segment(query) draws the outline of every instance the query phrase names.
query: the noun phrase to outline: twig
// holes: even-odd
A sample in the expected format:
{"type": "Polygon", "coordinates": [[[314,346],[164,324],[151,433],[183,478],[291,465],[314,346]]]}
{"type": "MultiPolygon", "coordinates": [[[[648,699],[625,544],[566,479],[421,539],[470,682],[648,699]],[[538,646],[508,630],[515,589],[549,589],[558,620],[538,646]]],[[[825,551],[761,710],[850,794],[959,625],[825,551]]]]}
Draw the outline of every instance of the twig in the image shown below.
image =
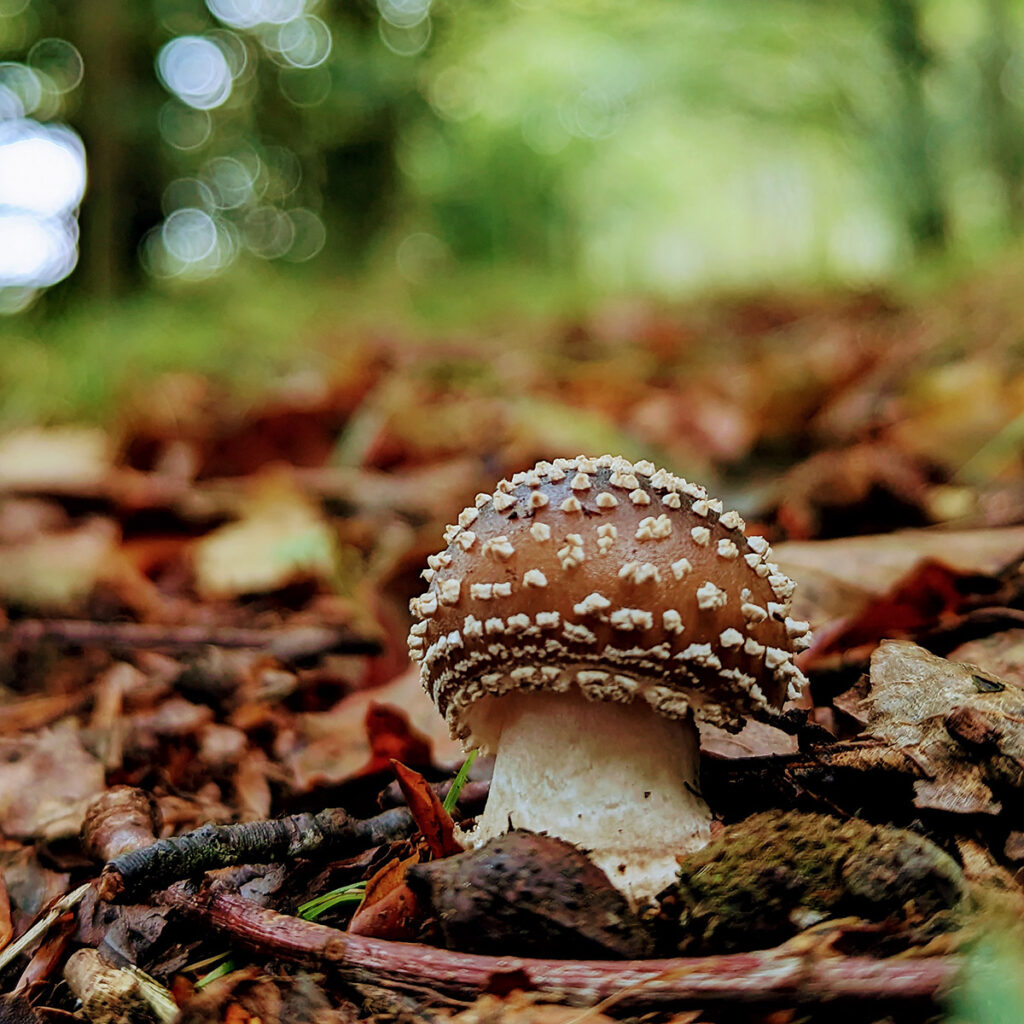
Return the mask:
{"type": "Polygon", "coordinates": [[[98,884],[98,897],[109,902],[129,900],[183,879],[195,878],[210,870],[241,864],[263,864],[315,856],[346,856],[357,851],[411,835],[417,829],[408,808],[394,808],[367,819],[352,819],[342,810],[334,807],[315,814],[304,813],[273,820],[226,825],[207,825],[179,837],[163,839],[115,858],[105,866],[98,884]]]}
{"type": "Polygon", "coordinates": [[[473,997],[501,980],[522,989],[548,991],[575,1002],[591,1003],[619,993],[622,1005],[632,1009],[722,1003],[753,1005],[833,1003],[844,1000],[862,1003],[936,1003],[953,984],[961,964],[957,956],[879,960],[863,957],[820,957],[787,949],[694,958],[628,961],[565,961],[512,957],[493,957],[449,951],[411,943],[389,942],[348,933],[265,909],[235,893],[209,889],[201,891],[192,883],[181,883],[163,894],[167,903],[258,953],[321,966],[326,964],[357,980],[386,980],[395,985],[426,985],[453,997],[473,997]]]}
{"type": "Polygon", "coordinates": [[[354,654],[378,654],[382,647],[378,640],[356,634],[346,628],[317,626],[268,629],[199,625],[167,625],[129,622],[105,622],[85,620],[25,619],[13,622],[0,630],[0,640],[22,645],[52,643],[68,646],[95,646],[130,649],[152,648],[177,650],[208,646],[227,648],[246,648],[265,649],[285,661],[331,652],[354,654]]]}
{"type": "Polygon", "coordinates": [[[23,935],[0,952],[0,972],[38,939],[62,916],[77,905],[91,888],[89,882],[62,897],[31,927],[23,935]]]}

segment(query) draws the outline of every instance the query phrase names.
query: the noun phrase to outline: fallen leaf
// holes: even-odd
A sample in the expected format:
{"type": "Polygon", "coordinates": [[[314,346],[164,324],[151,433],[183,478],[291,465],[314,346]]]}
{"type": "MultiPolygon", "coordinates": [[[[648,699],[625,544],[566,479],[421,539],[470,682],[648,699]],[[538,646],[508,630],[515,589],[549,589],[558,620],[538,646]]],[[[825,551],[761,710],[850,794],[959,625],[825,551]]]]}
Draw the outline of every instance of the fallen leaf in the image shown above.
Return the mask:
{"type": "Polygon", "coordinates": [[[924,510],[928,478],[926,464],[893,445],[874,441],[850,445],[839,450],[824,450],[815,453],[786,473],[777,485],[780,502],[776,517],[789,535],[797,539],[873,532],[890,527],[923,525],[928,521],[924,510]]]}
{"type": "Polygon", "coordinates": [[[14,934],[12,921],[10,900],[8,892],[3,876],[0,874],[0,952],[9,943],[14,934]]]}
{"type": "Polygon", "coordinates": [[[407,805],[426,844],[432,858],[437,859],[460,853],[464,850],[454,837],[454,823],[449,813],[444,808],[437,794],[420,773],[414,771],[397,761],[392,761],[392,766],[407,805]]]}
{"type": "Polygon", "coordinates": [[[1024,629],[1011,629],[962,644],[948,654],[948,660],[973,664],[1007,681],[1024,687],[1024,629]]]}
{"type": "Polygon", "coordinates": [[[805,667],[811,667],[817,658],[875,643],[883,638],[896,639],[911,636],[919,631],[939,625],[967,604],[973,595],[968,582],[974,578],[931,560],[926,560],[919,563],[886,593],[873,598],[858,614],[848,619],[815,646],[805,660],[805,667]]]}
{"type": "Polygon", "coordinates": [[[885,640],[871,657],[870,692],[864,703],[869,713],[865,734],[883,740],[912,758],[928,776],[914,782],[916,806],[960,814],[999,814],[1002,805],[992,788],[1021,790],[1024,786],[1024,690],[1014,684],[980,674],[976,668],[937,657],[915,644],[885,640]]]}
{"type": "Polygon", "coordinates": [[[257,748],[248,750],[242,757],[235,774],[235,794],[241,820],[246,821],[264,820],[271,815],[272,797],[268,776],[275,772],[265,753],[257,748]]]}
{"type": "Polygon", "coordinates": [[[334,532],[317,506],[284,475],[273,473],[256,479],[239,520],[216,529],[197,542],[194,553],[194,567],[198,592],[206,599],[235,597],[240,595],[274,591],[303,578],[330,582],[338,568],[340,553],[334,532]]]}
{"type": "Polygon", "coordinates": [[[875,596],[884,593],[912,571],[920,561],[931,559],[959,572],[992,575],[1024,552],[1024,525],[1004,528],[980,530],[905,530],[889,534],[820,541],[784,542],[773,546],[773,560],[798,583],[794,601],[793,615],[818,625],[836,618],[856,614],[875,596]]]}
{"type": "Polygon", "coordinates": [[[78,490],[88,490],[102,482],[111,466],[112,445],[107,435],[100,430],[82,427],[63,427],[44,429],[28,429],[0,436],[0,491],[48,491],[72,493],[78,490]]]}
{"type": "MultiPolygon", "coordinates": [[[[551,996],[546,993],[525,992],[517,989],[505,996],[487,994],[480,996],[466,1009],[443,1018],[449,1024],[578,1024],[616,1024],[616,1019],[605,1015],[595,1008],[588,1009],[549,1002],[551,996]]],[[[699,1014],[674,1015],[668,1024],[690,1024],[698,1020],[699,1014]]]]}
{"type": "Polygon", "coordinates": [[[407,884],[408,869],[419,861],[419,853],[404,859],[393,858],[381,868],[368,880],[366,894],[354,913],[347,930],[353,933],[396,941],[412,941],[419,933],[424,915],[417,897],[407,884]]]}
{"type": "Polygon", "coordinates": [[[11,604],[52,612],[67,611],[86,599],[99,581],[109,575],[117,561],[119,531],[112,521],[95,519],[74,530],[42,535],[26,543],[0,547],[0,599],[11,604]]]}
{"type": "Polygon", "coordinates": [[[362,770],[367,774],[387,769],[397,761],[406,761],[423,766],[430,764],[430,741],[412,728],[405,713],[397,708],[373,700],[367,709],[364,724],[369,741],[372,756],[362,770]]]}
{"type": "Polygon", "coordinates": [[[750,719],[738,733],[730,733],[705,721],[698,721],[702,754],[723,758],[741,758],[793,754],[798,750],[798,738],[770,725],[750,719]]]}
{"type": "Polygon", "coordinates": [[[9,837],[27,839],[55,839],[78,834],[88,802],[106,788],[103,765],[84,749],[72,724],[64,723],[57,727],[23,739],[0,739],[0,831],[9,837]]]}
{"type": "Polygon", "coordinates": [[[418,666],[411,666],[407,671],[386,685],[355,693],[343,699],[329,711],[303,714],[296,720],[297,746],[285,759],[297,791],[305,792],[317,785],[334,785],[360,773],[374,755],[365,726],[367,714],[372,705],[389,705],[405,716],[413,730],[429,739],[434,765],[447,769],[455,769],[465,759],[461,744],[451,738],[444,720],[422,688],[418,666]]]}

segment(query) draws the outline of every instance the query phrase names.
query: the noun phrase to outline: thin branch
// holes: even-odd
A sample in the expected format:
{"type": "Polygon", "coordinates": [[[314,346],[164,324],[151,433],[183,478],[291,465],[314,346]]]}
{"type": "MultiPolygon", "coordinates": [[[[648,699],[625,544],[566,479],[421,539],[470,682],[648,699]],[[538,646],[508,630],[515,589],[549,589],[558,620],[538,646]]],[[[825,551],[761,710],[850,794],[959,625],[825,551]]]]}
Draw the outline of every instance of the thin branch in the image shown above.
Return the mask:
{"type": "Polygon", "coordinates": [[[207,646],[264,649],[285,661],[332,652],[351,654],[379,654],[382,646],[378,640],[356,634],[347,628],[315,626],[267,629],[201,625],[168,625],[127,622],[105,622],[85,620],[22,619],[0,628],[0,640],[23,645],[50,643],[68,646],[96,646],[112,648],[181,650],[207,646]]]}
{"type": "Polygon", "coordinates": [[[315,856],[347,856],[367,848],[412,835],[417,828],[407,807],[391,809],[368,819],[352,819],[341,808],[326,809],[316,814],[304,813],[272,820],[226,825],[206,825],[182,836],[161,840],[119,856],[106,865],[98,882],[98,894],[104,901],[128,901],[183,879],[196,878],[208,871],[234,865],[271,863],[315,856]]]}
{"type": "Polygon", "coordinates": [[[86,883],[57,900],[25,933],[0,952],[0,971],[34,943],[37,939],[41,938],[58,919],[77,905],[83,899],[90,888],[90,883],[86,883]]]}
{"type": "Polygon", "coordinates": [[[512,957],[490,957],[359,936],[277,913],[231,892],[199,889],[185,882],[164,893],[165,902],[258,953],[321,966],[328,965],[356,980],[385,980],[397,986],[428,986],[452,997],[474,997],[500,980],[519,988],[553,993],[564,999],[587,1004],[619,994],[622,1006],[634,1009],[691,1005],[730,1004],[758,1005],[850,1002],[934,1005],[952,987],[961,964],[957,956],[880,960],[863,957],[823,957],[791,948],[717,956],[637,961],[565,961],[512,957]]]}

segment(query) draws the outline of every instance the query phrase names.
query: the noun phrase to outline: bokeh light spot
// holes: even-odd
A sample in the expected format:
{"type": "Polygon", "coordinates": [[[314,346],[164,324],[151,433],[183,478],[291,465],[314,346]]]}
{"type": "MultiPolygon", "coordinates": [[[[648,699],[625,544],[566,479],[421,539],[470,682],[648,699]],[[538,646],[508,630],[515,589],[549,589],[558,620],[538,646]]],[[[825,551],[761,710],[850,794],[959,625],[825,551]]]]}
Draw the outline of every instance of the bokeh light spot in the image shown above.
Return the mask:
{"type": "Polygon", "coordinates": [[[317,106],[325,101],[330,94],[333,85],[330,71],[326,63],[308,70],[291,67],[282,68],[278,75],[279,88],[287,100],[295,106],[305,108],[317,106]]]}
{"type": "Polygon", "coordinates": [[[168,253],[183,264],[190,264],[199,262],[213,252],[217,242],[217,230],[213,218],[203,210],[192,208],[175,210],[164,222],[161,229],[161,238],[168,253]]]}
{"type": "Polygon", "coordinates": [[[18,95],[5,85],[0,84],[0,122],[24,118],[24,106],[18,95]]]}
{"type": "Polygon", "coordinates": [[[18,209],[40,218],[55,217],[72,211],[80,203],[85,187],[85,156],[81,140],[72,130],[59,126],[43,126],[31,121],[13,121],[0,124],[0,206],[18,209]]]}
{"type": "Polygon", "coordinates": [[[287,260],[298,263],[310,260],[319,254],[326,242],[326,229],[322,220],[314,211],[304,208],[297,208],[286,212],[293,226],[294,237],[291,247],[284,255],[287,260]]]}
{"type": "Polygon", "coordinates": [[[84,63],[81,55],[75,46],[67,40],[56,38],[46,38],[40,40],[33,45],[28,54],[27,61],[30,66],[44,73],[53,84],[54,89],[61,95],[73,90],[81,83],[84,72],[84,63]]]}
{"type": "Polygon", "coordinates": [[[190,107],[177,100],[167,100],[158,113],[158,127],[161,137],[175,149],[186,151],[198,149],[208,141],[212,132],[212,120],[208,112],[190,107]]]}
{"type": "Polygon", "coordinates": [[[332,46],[332,37],[329,27],[319,18],[310,15],[304,17],[296,18],[280,26],[277,37],[277,48],[286,62],[296,68],[309,69],[314,68],[325,62],[330,53],[332,46]]]}
{"type": "Polygon", "coordinates": [[[10,93],[18,102],[20,109],[14,116],[19,117],[28,116],[35,112],[43,97],[43,90],[39,76],[31,69],[24,65],[12,62],[1,62],[0,67],[0,88],[10,93]]]}
{"type": "Polygon", "coordinates": [[[260,0],[261,21],[270,24],[283,24],[299,17],[304,13],[306,5],[305,0],[260,0]]]}
{"type": "Polygon", "coordinates": [[[291,249],[295,236],[295,228],[291,219],[278,208],[270,206],[262,206],[250,211],[246,216],[243,227],[243,236],[245,245],[253,254],[265,259],[274,259],[282,256],[291,249]]]}
{"type": "Polygon", "coordinates": [[[7,287],[0,285],[0,315],[7,316],[19,313],[30,307],[39,293],[37,289],[28,287],[7,287]]]}
{"type": "Polygon", "coordinates": [[[565,148],[571,140],[571,136],[555,111],[548,107],[531,109],[522,117],[520,126],[523,139],[530,149],[542,156],[553,156],[565,148]]]}
{"type": "Polygon", "coordinates": [[[254,177],[239,159],[232,157],[218,157],[208,162],[203,168],[202,175],[210,187],[215,205],[221,209],[235,209],[247,203],[254,196],[254,177]]]}
{"type": "Polygon", "coordinates": [[[282,24],[301,16],[306,10],[306,0],[206,0],[207,7],[218,20],[235,28],[249,29],[266,24],[282,24]]]}
{"type": "Polygon", "coordinates": [[[216,204],[211,189],[203,182],[195,178],[188,177],[176,179],[169,183],[162,194],[162,207],[164,215],[168,216],[176,210],[184,208],[197,208],[209,211],[215,209],[216,204]]]}
{"type": "Polygon", "coordinates": [[[247,29],[262,23],[261,3],[257,0],[206,0],[207,6],[211,13],[220,21],[235,28],[247,29]]]}
{"type": "Polygon", "coordinates": [[[237,79],[245,74],[249,65],[249,51],[245,42],[237,33],[227,30],[214,30],[203,36],[220,48],[227,62],[232,78],[237,79]]]}
{"type": "Polygon", "coordinates": [[[77,222],[72,218],[40,218],[22,211],[0,212],[0,285],[19,287],[46,287],[56,283],[68,275],[74,267],[77,259],[77,222]]]}
{"type": "Polygon", "coordinates": [[[434,76],[429,88],[429,97],[431,104],[441,117],[454,121],[463,121],[469,119],[480,110],[482,87],[478,77],[457,65],[453,65],[440,71],[434,76]]]}
{"type": "Polygon", "coordinates": [[[422,52],[429,43],[432,32],[432,20],[427,17],[414,25],[405,27],[397,26],[383,18],[379,19],[378,26],[381,39],[385,46],[396,55],[408,57],[414,56],[422,52]]]}
{"type": "Polygon", "coordinates": [[[197,36],[180,36],[166,44],[157,55],[157,71],[166,88],[186,104],[200,110],[214,109],[226,101],[231,92],[232,74],[224,53],[212,40],[197,36]]]}
{"type": "Polygon", "coordinates": [[[299,159],[292,150],[279,146],[267,146],[263,152],[263,161],[267,175],[267,187],[264,194],[267,199],[281,200],[292,194],[298,187],[302,179],[302,169],[299,159]]]}
{"type": "Polygon", "coordinates": [[[427,280],[442,268],[448,257],[448,250],[444,243],[434,235],[426,232],[415,232],[405,237],[399,244],[396,250],[396,266],[401,276],[412,283],[421,283],[427,280]]]}
{"type": "Polygon", "coordinates": [[[431,0],[378,0],[377,6],[382,18],[391,25],[400,28],[411,28],[423,22],[428,16],[432,5],[431,0]]]}

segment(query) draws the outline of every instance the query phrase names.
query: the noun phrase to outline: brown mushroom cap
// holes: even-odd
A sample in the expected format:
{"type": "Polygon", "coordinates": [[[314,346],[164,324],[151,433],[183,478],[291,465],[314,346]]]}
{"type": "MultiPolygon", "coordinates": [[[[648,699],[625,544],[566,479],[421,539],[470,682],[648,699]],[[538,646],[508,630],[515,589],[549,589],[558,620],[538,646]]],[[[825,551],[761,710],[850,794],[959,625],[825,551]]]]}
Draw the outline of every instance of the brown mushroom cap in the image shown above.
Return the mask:
{"type": "Polygon", "coordinates": [[[625,702],[644,700],[666,717],[685,718],[691,712],[718,725],[737,729],[750,710],[779,708],[806,683],[792,656],[809,642],[808,625],[788,617],[794,584],[770,560],[770,549],[761,537],[745,537],[743,519],[708,497],[704,489],[645,462],[581,457],[544,462],[499,484],[493,494],[481,494],[444,533],[448,546],[429,560],[427,592],[410,603],[417,618],[409,637],[411,657],[421,662],[421,679],[457,737],[487,747],[491,739],[476,706],[514,690],[567,690],[576,685],[589,699],[625,702]]]}

